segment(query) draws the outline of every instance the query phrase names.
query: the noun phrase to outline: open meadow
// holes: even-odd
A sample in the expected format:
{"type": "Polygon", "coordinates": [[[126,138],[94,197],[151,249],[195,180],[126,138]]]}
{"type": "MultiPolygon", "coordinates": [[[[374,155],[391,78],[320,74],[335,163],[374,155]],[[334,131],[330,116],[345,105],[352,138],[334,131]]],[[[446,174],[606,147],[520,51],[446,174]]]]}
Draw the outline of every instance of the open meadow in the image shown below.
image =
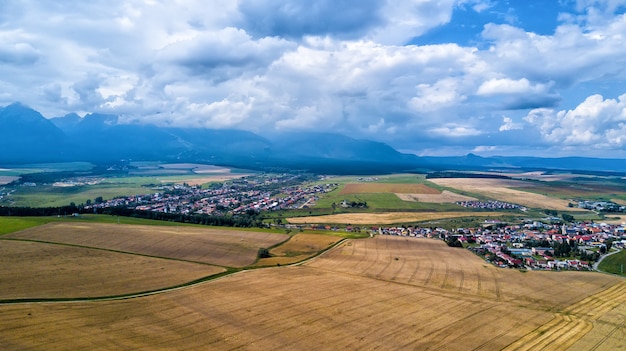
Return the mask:
{"type": "Polygon", "coordinates": [[[337,247],[302,265],[255,269],[175,290],[148,296],[109,301],[1,304],[0,350],[91,349],[150,350],[167,349],[204,350],[210,349],[283,350],[393,349],[443,350],[591,350],[616,350],[626,346],[623,312],[626,299],[626,280],[609,275],[586,272],[523,272],[493,267],[466,250],[450,248],[438,240],[387,236],[367,239],[346,240],[337,247]]]}

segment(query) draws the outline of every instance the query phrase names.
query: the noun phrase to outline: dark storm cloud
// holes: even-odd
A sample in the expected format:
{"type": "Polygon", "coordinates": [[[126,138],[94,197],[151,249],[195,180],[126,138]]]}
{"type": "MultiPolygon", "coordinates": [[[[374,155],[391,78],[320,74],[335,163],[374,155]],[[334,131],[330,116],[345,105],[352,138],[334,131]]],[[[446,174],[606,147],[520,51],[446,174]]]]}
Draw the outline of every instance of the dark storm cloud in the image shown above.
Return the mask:
{"type": "Polygon", "coordinates": [[[351,38],[361,35],[371,28],[381,24],[385,21],[380,12],[384,5],[384,1],[376,0],[363,0],[358,2],[347,0],[291,1],[287,0],[245,0],[240,2],[239,9],[243,16],[242,27],[257,37],[274,36],[293,38],[297,38],[308,35],[331,35],[343,38],[351,38]]]}
{"type": "Polygon", "coordinates": [[[18,43],[14,44],[4,45],[0,44],[0,63],[12,64],[19,65],[30,65],[36,62],[39,58],[39,54],[31,45],[24,43],[18,43]]]}

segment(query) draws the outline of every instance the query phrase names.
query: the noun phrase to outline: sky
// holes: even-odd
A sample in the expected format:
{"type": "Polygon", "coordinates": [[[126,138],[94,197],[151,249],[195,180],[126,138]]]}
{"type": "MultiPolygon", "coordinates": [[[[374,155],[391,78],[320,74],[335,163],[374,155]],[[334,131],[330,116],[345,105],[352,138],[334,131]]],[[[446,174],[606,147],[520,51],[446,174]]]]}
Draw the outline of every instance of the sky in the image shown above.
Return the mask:
{"type": "Polygon", "coordinates": [[[384,142],[399,150],[420,155],[492,155],[626,157],[626,0],[257,0],[91,0],[1,0],[0,5],[0,107],[19,101],[52,118],[72,112],[117,114],[124,123],[148,123],[167,126],[249,130],[264,135],[271,133],[332,132],[384,142]]]}

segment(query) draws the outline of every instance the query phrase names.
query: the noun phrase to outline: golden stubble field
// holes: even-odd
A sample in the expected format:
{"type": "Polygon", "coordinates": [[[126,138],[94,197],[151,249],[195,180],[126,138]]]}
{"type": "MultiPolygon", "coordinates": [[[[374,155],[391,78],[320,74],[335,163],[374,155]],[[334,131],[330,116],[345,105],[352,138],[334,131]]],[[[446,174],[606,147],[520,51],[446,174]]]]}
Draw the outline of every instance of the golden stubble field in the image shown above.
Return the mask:
{"type": "Polygon", "coordinates": [[[71,246],[22,241],[0,240],[0,299],[71,298],[119,295],[151,290],[181,284],[225,271],[225,268],[201,264],[161,259],[71,246]]]}
{"type": "Polygon", "coordinates": [[[513,203],[533,208],[540,208],[564,211],[570,211],[573,209],[568,206],[568,200],[554,198],[539,194],[513,189],[511,188],[529,188],[533,185],[523,181],[503,179],[463,178],[443,178],[430,180],[438,185],[478,194],[502,201],[513,203]]]}
{"type": "Polygon", "coordinates": [[[380,225],[387,224],[414,222],[452,218],[467,217],[498,217],[508,214],[503,212],[385,212],[383,213],[347,213],[309,217],[295,217],[286,219],[288,222],[294,224],[321,223],[346,224],[359,225],[376,224],[380,225]]]}
{"type": "Polygon", "coordinates": [[[343,238],[336,236],[317,234],[298,233],[293,236],[286,242],[277,247],[270,250],[270,253],[273,257],[259,259],[254,266],[264,266],[283,265],[298,262],[310,257],[338,242],[343,238]]]}
{"type": "Polygon", "coordinates": [[[388,236],[378,236],[370,239],[348,240],[317,258],[301,266],[267,268],[243,272],[191,287],[145,297],[113,301],[1,305],[0,349],[13,350],[87,349],[152,350],[166,349],[205,350],[322,350],[355,349],[466,350],[615,350],[624,348],[626,339],[623,316],[626,299],[626,282],[621,278],[590,272],[522,272],[495,268],[466,250],[449,248],[442,241],[388,236]]]}
{"type": "Polygon", "coordinates": [[[40,241],[84,246],[187,261],[198,262],[222,266],[235,267],[243,267],[251,264],[256,260],[258,249],[262,247],[270,247],[288,239],[289,235],[281,234],[191,227],[183,226],[177,227],[151,226],[87,223],[75,222],[77,223],[52,223],[32,228],[4,236],[6,238],[34,240],[40,241]]]}

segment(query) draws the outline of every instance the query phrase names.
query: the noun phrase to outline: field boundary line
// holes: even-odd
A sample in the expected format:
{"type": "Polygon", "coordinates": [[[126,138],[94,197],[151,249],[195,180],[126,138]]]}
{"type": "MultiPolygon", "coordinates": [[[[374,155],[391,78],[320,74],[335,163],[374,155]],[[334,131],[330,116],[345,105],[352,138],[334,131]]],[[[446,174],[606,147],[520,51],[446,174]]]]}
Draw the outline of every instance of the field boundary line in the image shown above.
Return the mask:
{"type": "Polygon", "coordinates": [[[97,250],[109,252],[139,256],[160,259],[191,263],[219,267],[227,269],[231,267],[197,261],[176,258],[145,254],[128,251],[117,250],[113,249],[102,248],[77,244],[64,243],[51,241],[39,240],[35,239],[15,238],[0,238],[0,240],[8,241],[29,242],[64,246],[80,248],[97,250]]]}
{"type": "MultiPolygon", "coordinates": [[[[274,269],[283,267],[298,266],[318,257],[341,244],[348,239],[343,237],[341,240],[315,255],[304,260],[290,264],[280,266],[252,267],[236,268],[213,265],[206,263],[200,263],[209,266],[224,268],[227,271],[196,279],[191,281],[168,287],[140,292],[116,295],[89,297],[57,298],[36,298],[0,299],[0,305],[26,304],[33,303],[72,303],[95,302],[121,300],[144,297],[179,290],[196,286],[208,282],[218,280],[225,277],[240,273],[262,269],[274,269]]],[[[89,249],[98,249],[97,248],[85,247],[78,245],[58,243],[24,239],[0,239],[1,240],[32,242],[73,246],[89,249]]],[[[106,249],[99,249],[100,250],[122,253],[127,253],[106,249]]],[[[152,256],[137,254],[139,256],[154,257],[152,256]]],[[[164,258],[179,261],[185,261],[176,259],[164,258]]],[[[190,263],[198,263],[192,261],[190,263]]],[[[308,266],[306,268],[314,268],[308,266]]]]}
{"type": "Polygon", "coordinates": [[[0,300],[0,305],[30,304],[33,303],[74,303],[97,302],[107,301],[124,300],[135,298],[144,297],[173,291],[191,287],[210,281],[241,272],[244,270],[231,271],[233,270],[227,270],[227,271],[211,275],[173,286],[157,289],[126,294],[92,297],[48,298],[32,298],[10,299],[4,299],[0,300]]]}

